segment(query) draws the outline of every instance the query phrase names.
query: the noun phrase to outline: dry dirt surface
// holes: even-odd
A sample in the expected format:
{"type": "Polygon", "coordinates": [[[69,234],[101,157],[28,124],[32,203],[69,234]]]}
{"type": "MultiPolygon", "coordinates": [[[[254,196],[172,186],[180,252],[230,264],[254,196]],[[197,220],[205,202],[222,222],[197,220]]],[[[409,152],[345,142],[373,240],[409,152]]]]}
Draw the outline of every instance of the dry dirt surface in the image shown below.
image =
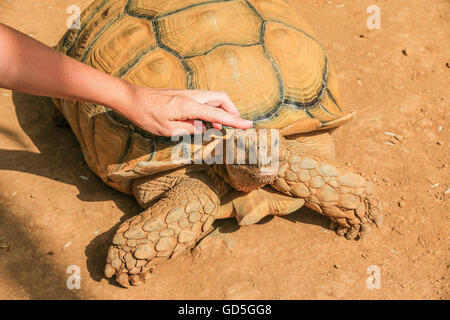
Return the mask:
{"type": "MultiPolygon", "coordinates": [[[[334,63],[340,80],[341,93],[345,108],[358,110],[358,119],[335,132],[338,159],[364,173],[378,185],[380,199],[384,206],[385,223],[363,241],[349,241],[334,234],[328,227],[328,219],[305,209],[288,216],[267,219],[253,226],[239,227],[234,220],[215,222],[217,229],[202,242],[199,249],[176,258],[156,268],[150,281],[139,287],[125,289],[103,277],[106,251],[118,224],[141,210],[134,200],[111,189],[92,174],[84,162],[78,144],[70,130],[56,127],[51,120],[51,100],[0,89],[0,240],[0,267],[0,299],[259,299],[448,299],[450,274],[449,250],[450,198],[449,151],[450,137],[450,0],[332,0],[290,0],[311,23],[334,63]],[[366,23],[370,15],[366,11],[372,4],[380,7],[382,28],[369,30],[366,23]],[[81,289],[67,289],[68,266],[79,266],[81,289]],[[369,289],[367,283],[369,266],[379,278],[380,288],[369,289]]],[[[74,3],[84,9],[90,0],[0,0],[0,20],[53,47],[66,30],[67,8],[74,3]]]]}

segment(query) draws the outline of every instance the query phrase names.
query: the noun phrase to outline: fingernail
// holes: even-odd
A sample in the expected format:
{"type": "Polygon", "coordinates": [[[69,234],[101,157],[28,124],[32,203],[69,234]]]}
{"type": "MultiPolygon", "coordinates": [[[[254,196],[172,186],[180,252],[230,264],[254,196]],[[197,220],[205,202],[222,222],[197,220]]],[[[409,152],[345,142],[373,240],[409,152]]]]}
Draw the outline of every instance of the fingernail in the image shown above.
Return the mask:
{"type": "Polygon", "coordinates": [[[253,121],[248,120],[244,120],[244,124],[250,126],[254,125],[253,124],[253,121]]]}

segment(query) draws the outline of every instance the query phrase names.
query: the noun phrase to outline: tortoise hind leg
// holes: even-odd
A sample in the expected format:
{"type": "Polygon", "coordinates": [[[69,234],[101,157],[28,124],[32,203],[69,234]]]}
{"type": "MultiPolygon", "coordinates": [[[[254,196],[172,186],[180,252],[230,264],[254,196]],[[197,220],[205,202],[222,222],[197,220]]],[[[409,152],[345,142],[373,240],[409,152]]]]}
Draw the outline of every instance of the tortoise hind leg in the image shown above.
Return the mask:
{"type": "Polygon", "coordinates": [[[305,149],[299,141],[292,141],[286,140],[286,148],[288,155],[288,168],[271,184],[275,189],[292,196],[305,199],[305,206],[331,218],[333,226],[339,235],[345,235],[348,240],[363,236],[369,231],[372,224],[378,225],[382,222],[381,209],[374,193],[374,186],[359,174],[346,167],[332,162],[322,156],[305,149]]]}
{"type": "Polygon", "coordinates": [[[124,222],[119,228],[113,240],[113,244],[109,249],[105,271],[106,277],[111,277],[115,274],[118,282],[124,286],[141,284],[149,277],[151,268],[161,262],[183,252],[186,248],[194,246],[197,241],[207,234],[214,220],[220,204],[218,195],[211,185],[207,176],[202,173],[198,173],[194,175],[181,177],[175,185],[161,196],[157,202],[139,215],[124,222]]]}

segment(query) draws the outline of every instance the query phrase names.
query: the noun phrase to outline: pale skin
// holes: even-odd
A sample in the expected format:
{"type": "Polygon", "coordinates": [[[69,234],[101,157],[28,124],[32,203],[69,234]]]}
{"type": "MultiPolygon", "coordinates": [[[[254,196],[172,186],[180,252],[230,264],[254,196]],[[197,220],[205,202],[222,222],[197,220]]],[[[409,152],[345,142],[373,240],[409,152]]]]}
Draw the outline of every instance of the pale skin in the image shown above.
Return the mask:
{"type": "Polygon", "coordinates": [[[219,129],[224,125],[242,129],[247,129],[252,126],[252,122],[239,117],[239,112],[227,94],[222,92],[195,90],[184,90],[158,89],[136,86],[116,77],[111,76],[104,73],[64,55],[32,38],[18,31],[0,23],[0,87],[30,94],[94,103],[107,106],[122,115],[141,128],[151,133],[162,136],[169,136],[182,133],[194,133],[194,120],[203,120],[212,123],[215,128],[219,129]]]}

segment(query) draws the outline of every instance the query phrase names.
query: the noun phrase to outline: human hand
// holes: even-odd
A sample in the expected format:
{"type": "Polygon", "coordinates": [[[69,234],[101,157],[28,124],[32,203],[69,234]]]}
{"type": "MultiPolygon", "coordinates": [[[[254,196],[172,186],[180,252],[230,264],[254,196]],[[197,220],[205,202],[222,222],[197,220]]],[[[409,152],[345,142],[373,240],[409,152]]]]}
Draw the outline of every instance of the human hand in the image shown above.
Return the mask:
{"type": "MultiPolygon", "coordinates": [[[[120,113],[142,129],[159,136],[168,136],[186,134],[192,134],[199,128],[194,128],[194,120],[202,120],[211,122],[214,128],[221,129],[223,125],[231,126],[236,128],[247,129],[252,126],[252,122],[239,117],[239,112],[231,100],[226,93],[212,91],[192,90],[155,89],[144,87],[139,87],[131,85],[131,101],[126,105],[110,107],[120,113]]],[[[202,124],[202,132],[206,131],[206,127],[202,124]]]]}

